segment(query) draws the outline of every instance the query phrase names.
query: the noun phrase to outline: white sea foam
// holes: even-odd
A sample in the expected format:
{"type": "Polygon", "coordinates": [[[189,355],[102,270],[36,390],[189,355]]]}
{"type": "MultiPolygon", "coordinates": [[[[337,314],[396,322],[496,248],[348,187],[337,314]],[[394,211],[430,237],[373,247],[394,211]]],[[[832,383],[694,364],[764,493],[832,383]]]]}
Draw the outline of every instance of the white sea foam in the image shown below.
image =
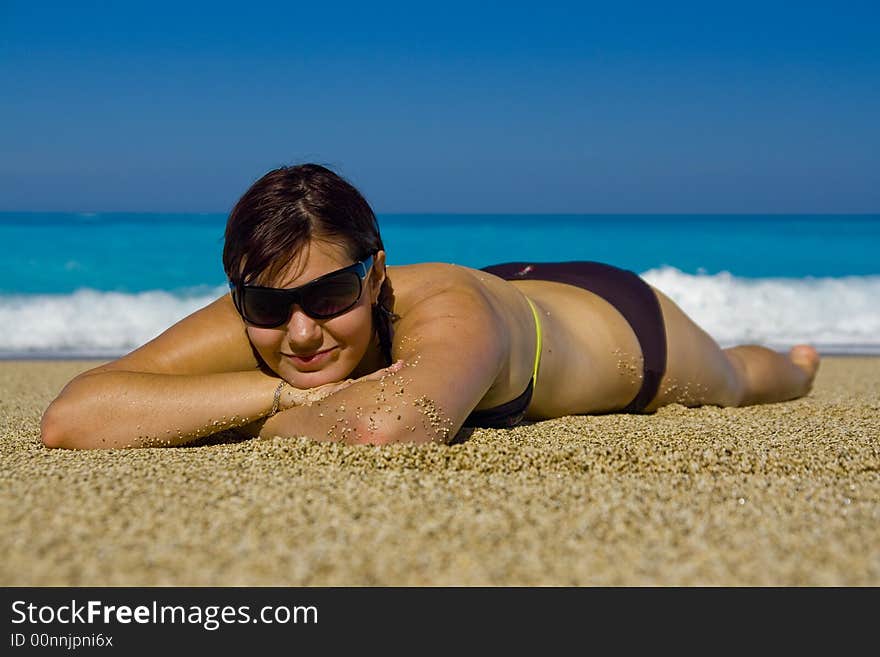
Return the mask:
{"type": "MultiPolygon", "coordinates": [[[[880,276],[800,279],[749,279],[735,277],[726,272],[713,275],[689,275],[669,266],[641,273],[644,278],[674,300],[682,309],[724,347],[746,343],[782,349],[798,343],[812,343],[825,353],[880,353],[880,276]]],[[[178,292],[155,291],[131,294],[83,289],[68,295],[0,295],[0,357],[58,357],[81,356],[115,357],[128,352],[154,338],[171,325],[225,293],[226,287],[204,287],[178,292]]]]}
{"type": "Polygon", "coordinates": [[[81,289],[66,295],[0,295],[0,326],[4,327],[0,335],[0,357],[51,357],[76,356],[115,357],[128,352],[154,338],[170,326],[228,291],[225,287],[203,287],[174,294],[163,291],[153,291],[131,294],[81,289]]]}
{"type": "Polygon", "coordinates": [[[752,279],[735,277],[729,273],[689,275],[671,266],[642,272],[642,277],[673,300],[724,348],[738,344],[761,344],[781,350],[799,343],[811,343],[824,353],[880,353],[880,276],[853,276],[834,278],[772,278],[752,279]]]}

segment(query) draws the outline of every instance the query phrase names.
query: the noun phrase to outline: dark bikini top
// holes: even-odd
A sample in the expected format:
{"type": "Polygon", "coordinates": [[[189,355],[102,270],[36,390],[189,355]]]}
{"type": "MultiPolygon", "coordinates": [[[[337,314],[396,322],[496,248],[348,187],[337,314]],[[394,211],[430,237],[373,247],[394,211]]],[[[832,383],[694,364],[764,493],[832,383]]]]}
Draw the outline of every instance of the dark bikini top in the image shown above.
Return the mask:
{"type": "Polygon", "coordinates": [[[509,428],[517,425],[523,418],[532,396],[534,379],[531,379],[525,391],[515,399],[493,408],[472,411],[463,424],[464,427],[509,428]]]}

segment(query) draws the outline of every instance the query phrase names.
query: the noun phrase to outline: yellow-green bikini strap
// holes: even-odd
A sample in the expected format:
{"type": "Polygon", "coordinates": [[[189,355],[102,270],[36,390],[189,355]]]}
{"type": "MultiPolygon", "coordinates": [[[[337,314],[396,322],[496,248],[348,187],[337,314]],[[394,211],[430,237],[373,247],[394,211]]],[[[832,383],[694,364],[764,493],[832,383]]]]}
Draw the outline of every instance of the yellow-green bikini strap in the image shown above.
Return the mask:
{"type": "Polygon", "coordinates": [[[542,331],[541,324],[537,310],[533,302],[527,297],[526,298],[531,308],[535,320],[537,339],[537,345],[534,363],[533,378],[533,387],[536,385],[539,366],[542,349],[542,331]]]}

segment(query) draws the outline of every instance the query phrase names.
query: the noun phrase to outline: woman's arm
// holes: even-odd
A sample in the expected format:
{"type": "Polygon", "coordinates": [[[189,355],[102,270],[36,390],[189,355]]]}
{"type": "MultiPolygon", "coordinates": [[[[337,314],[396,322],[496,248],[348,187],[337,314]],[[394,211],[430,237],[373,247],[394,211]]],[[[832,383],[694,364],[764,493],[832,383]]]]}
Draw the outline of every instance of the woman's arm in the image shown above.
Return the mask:
{"type": "MultiPolygon", "coordinates": [[[[236,428],[244,435],[256,435],[252,425],[272,413],[277,390],[280,410],[300,405],[307,406],[356,383],[352,380],[335,382],[307,390],[299,390],[287,384],[278,389],[282,379],[257,369],[257,361],[243,332],[243,327],[228,298],[224,297],[173,326],[153,341],[122,358],[79,375],[67,385],[44,413],[41,423],[42,440],[45,446],[77,449],[176,446],[220,431],[236,428]]],[[[400,368],[400,362],[361,378],[358,382],[374,381],[400,368]]]]}
{"type": "Polygon", "coordinates": [[[85,448],[178,445],[199,437],[249,422],[270,412],[279,380],[259,370],[240,318],[227,295],[181,321],[147,344],[120,359],[85,372],[69,382],[44,413],[41,424],[42,441],[49,447],[85,448]]]}
{"type": "Polygon", "coordinates": [[[219,431],[241,426],[269,414],[278,380],[259,371],[184,375],[159,374],[127,371],[108,371],[81,377],[71,382],[45,412],[41,424],[42,441],[46,446],[78,449],[177,446],[219,431]]]}

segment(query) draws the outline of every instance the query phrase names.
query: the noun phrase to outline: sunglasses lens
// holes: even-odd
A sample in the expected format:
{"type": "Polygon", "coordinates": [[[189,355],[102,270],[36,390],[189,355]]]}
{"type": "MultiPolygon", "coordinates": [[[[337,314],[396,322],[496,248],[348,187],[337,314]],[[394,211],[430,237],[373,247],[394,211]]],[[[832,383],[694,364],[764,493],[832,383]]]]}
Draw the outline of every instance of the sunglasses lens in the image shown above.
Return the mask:
{"type": "Polygon", "coordinates": [[[289,299],[283,292],[276,290],[247,288],[243,291],[241,300],[242,314],[249,323],[263,327],[272,327],[281,325],[287,320],[290,314],[291,306],[289,299]]]}
{"type": "Polygon", "coordinates": [[[341,313],[351,308],[359,300],[361,289],[360,278],[355,272],[343,272],[338,275],[331,277],[303,290],[302,301],[306,313],[322,318],[327,318],[341,313]]]}
{"type": "Polygon", "coordinates": [[[233,292],[237,306],[246,321],[261,328],[277,327],[288,321],[294,303],[299,303],[306,314],[317,319],[327,319],[343,313],[352,308],[359,300],[362,290],[361,277],[353,270],[342,270],[321,280],[303,286],[295,291],[280,289],[244,286],[237,287],[233,292]]]}

